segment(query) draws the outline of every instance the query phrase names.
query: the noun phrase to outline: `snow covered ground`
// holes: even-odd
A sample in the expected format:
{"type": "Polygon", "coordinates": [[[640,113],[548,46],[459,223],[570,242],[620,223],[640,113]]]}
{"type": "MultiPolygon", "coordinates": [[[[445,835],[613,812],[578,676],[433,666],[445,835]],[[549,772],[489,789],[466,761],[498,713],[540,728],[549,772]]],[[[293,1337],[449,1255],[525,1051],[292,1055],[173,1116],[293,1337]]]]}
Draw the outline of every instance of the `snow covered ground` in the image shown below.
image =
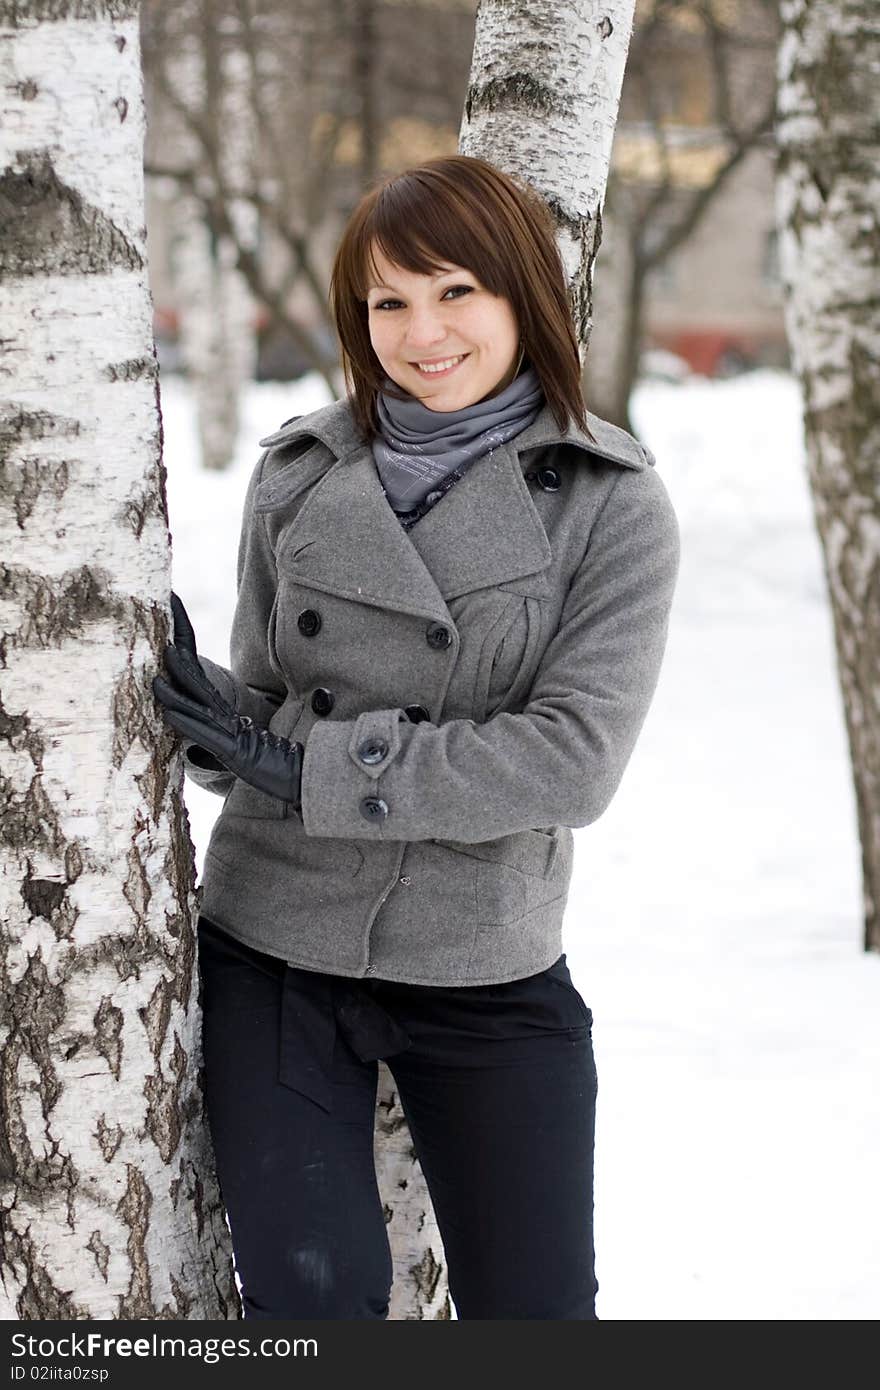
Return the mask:
{"type": "MultiPolygon", "coordinates": [[[[864,954],[856,817],[824,576],[806,480],[798,388],[784,373],[761,371],[726,382],[642,383],[632,399],[635,425],[654,453],[681,522],[682,562],[663,673],[643,733],[613,803],[597,824],[576,831],[576,857],[564,942],[572,977],[592,1010],[599,1085],[596,1164],[596,1233],[599,1317],[606,1320],[862,1320],[880,1316],[880,1025],[880,956],[864,954]]],[[[174,583],[192,618],[201,652],[227,665],[242,500],[262,435],[329,399],[322,381],[256,384],[248,391],[235,468],[217,477],[197,469],[193,413],[184,384],[171,375],[161,382],[174,583]]],[[[185,784],[199,872],[219,798],[185,784]]]]}

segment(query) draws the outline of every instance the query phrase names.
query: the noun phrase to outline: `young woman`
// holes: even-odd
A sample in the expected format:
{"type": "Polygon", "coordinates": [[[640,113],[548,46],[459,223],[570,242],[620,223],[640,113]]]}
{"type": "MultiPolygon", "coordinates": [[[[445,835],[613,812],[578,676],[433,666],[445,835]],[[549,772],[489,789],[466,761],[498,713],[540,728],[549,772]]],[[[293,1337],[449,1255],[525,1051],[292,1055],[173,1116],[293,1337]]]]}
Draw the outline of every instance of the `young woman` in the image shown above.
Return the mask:
{"type": "Polygon", "coordinates": [[[590,1010],[572,983],[560,945],[574,850],[571,829],[595,822],[614,796],[647,712],[660,670],[679,558],[678,522],[649,450],[584,408],[576,340],[550,214],[536,194],[481,159],[452,155],[384,180],[365,195],[346,226],[333,267],[331,297],[350,394],[269,434],[245,498],[229,671],[200,656],[183,604],[172,595],[175,638],[154,688],[168,723],[184,737],[188,775],[225,797],[205,858],[199,937],[207,1108],[247,1318],[386,1318],[393,1270],[372,1157],[378,1058],[385,1058],[394,1078],[444,1242],[451,1296],[459,1319],[594,1319],[593,1157],[596,1086],[590,1010]]]}

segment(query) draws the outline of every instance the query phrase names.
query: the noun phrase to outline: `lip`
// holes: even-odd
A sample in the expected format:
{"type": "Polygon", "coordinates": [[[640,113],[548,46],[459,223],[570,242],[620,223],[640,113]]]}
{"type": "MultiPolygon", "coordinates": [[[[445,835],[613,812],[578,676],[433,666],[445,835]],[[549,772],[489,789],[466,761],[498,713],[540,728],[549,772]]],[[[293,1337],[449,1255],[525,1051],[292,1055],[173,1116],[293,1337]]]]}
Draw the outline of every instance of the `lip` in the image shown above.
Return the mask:
{"type": "MultiPolygon", "coordinates": [[[[466,361],[470,354],[466,353],[461,355],[461,360],[453,365],[453,366],[442,371],[426,372],[419,367],[418,362],[410,363],[423,379],[444,379],[452,374],[466,361]]],[[[431,361],[442,361],[451,356],[458,356],[458,354],[448,354],[434,359],[422,359],[430,364],[431,361]]]]}

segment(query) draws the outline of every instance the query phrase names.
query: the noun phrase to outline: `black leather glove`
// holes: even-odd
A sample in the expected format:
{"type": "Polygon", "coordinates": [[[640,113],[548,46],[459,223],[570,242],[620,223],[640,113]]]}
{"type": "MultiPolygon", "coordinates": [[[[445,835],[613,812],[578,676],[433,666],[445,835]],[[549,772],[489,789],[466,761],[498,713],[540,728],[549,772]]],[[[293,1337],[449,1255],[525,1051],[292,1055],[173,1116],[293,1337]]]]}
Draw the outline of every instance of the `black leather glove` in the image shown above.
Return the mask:
{"type": "Polygon", "coordinates": [[[207,677],[198,660],[194,631],[181,599],[172,591],[171,602],[174,625],[174,643],[166,645],[164,655],[167,670],[174,684],[170,684],[160,676],[153,677],[152,687],[165,721],[181,734],[218,759],[221,765],[260,791],[301,808],[301,782],[303,745],[272,734],[269,729],[255,725],[249,717],[237,714],[207,677]]]}

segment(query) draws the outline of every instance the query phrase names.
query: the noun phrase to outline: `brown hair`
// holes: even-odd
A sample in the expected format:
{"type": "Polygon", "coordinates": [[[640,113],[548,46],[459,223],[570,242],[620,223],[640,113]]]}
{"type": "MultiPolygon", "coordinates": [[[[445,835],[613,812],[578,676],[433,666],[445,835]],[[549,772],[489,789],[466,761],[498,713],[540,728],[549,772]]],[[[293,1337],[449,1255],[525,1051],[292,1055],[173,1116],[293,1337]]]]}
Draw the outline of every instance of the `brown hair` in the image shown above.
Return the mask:
{"type": "Polygon", "coordinates": [[[448,261],[470,270],[489,292],[508,299],[519,327],[524,353],[533,365],[560,430],[565,430],[571,417],[591,439],[581,388],[581,367],[562,261],[557,245],[553,220],[547,205],[535,190],[479,157],[450,154],[383,178],[364,195],[349,218],[335,255],[329,295],[355,420],[365,442],[379,431],[376,401],[386,375],[371,346],[367,308],[368,262],[373,241],[390,261],[416,273],[428,274],[448,261]]]}

